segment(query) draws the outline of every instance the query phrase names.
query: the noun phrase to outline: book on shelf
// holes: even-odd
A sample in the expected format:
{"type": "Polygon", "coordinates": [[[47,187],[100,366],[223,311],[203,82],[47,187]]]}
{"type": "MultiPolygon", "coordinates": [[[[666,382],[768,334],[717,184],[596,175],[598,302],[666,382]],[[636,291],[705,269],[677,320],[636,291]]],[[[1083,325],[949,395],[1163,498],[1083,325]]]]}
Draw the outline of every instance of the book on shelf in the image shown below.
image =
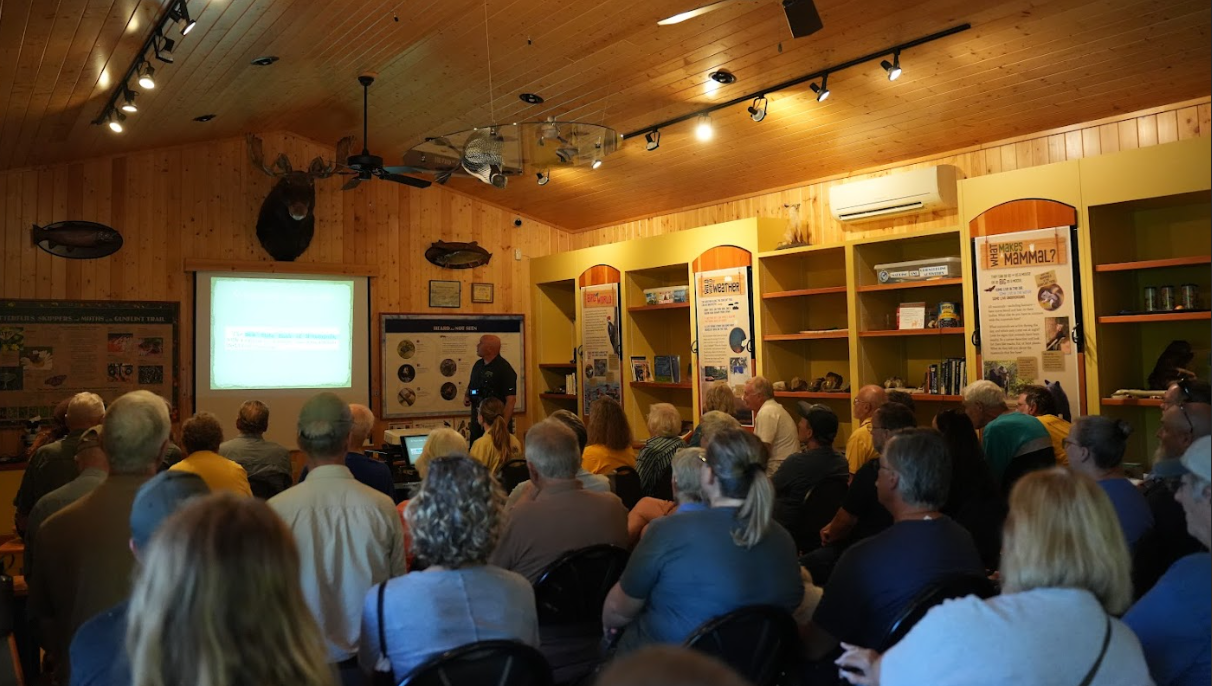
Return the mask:
{"type": "Polygon", "coordinates": [[[966,364],[964,358],[948,358],[937,364],[929,365],[923,385],[925,391],[930,394],[947,395],[959,395],[967,382],[966,364]]]}
{"type": "Polygon", "coordinates": [[[630,358],[633,381],[638,382],[651,382],[653,379],[652,369],[648,359],[642,356],[634,356],[630,358]]]}
{"type": "Polygon", "coordinates": [[[566,375],[565,390],[566,393],[572,395],[576,395],[577,391],[576,389],[577,383],[577,376],[575,372],[566,375]]]}
{"type": "Polygon", "coordinates": [[[913,330],[926,328],[926,304],[923,302],[901,303],[897,309],[897,328],[900,330],[913,330]]]}
{"type": "Polygon", "coordinates": [[[681,383],[680,362],[680,356],[674,355],[669,356],[655,356],[653,367],[653,380],[657,383],[681,383]]]}

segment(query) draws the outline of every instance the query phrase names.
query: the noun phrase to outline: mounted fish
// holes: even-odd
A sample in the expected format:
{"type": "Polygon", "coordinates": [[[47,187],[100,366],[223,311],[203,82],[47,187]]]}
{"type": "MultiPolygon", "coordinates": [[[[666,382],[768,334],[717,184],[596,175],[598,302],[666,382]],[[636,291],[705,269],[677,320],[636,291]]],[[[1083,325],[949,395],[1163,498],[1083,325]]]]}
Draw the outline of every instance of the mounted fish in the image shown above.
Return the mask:
{"type": "Polygon", "coordinates": [[[430,262],[440,267],[452,269],[468,269],[488,264],[493,255],[475,241],[469,242],[454,242],[436,241],[425,251],[425,258],[430,262]]]}
{"type": "MultiPolygon", "coordinates": [[[[272,166],[265,164],[261,139],[250,134],[247,138],[248,150],[253,165],[278,180],[261,205],[256,228],[257,238],[265,251],[278,261],[293,261],[307,249],[314,235],[315,179],[331,177],[336,171],[336,161],[327,165],[321,157],[314,158],[307,171],[294,171],[286,154],[280,154],[272,166]]],[[[343,138],[337,145],[336,159],[347,157],[352,138],[343,138]]]]}
{"type": "Polygon", "coordinates": [[[53,255],[74,259],[93,259],[108,256],[118,251],[123,246],[123,238],[115,229],[98,223],[86,221],[64,221],[51,224],[45,227],[33,226],[31,232],[32,243],[41,249],[53,255]]]}

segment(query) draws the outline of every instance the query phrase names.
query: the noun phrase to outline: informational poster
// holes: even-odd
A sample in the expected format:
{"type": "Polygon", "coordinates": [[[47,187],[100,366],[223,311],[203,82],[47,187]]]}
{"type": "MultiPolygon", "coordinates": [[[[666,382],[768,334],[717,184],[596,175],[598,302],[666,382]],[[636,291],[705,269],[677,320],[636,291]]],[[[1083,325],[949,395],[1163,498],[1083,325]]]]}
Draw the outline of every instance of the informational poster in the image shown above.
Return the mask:
{"type": "Polygon", "coordinates": [[[84,390],[98,394],[107,403],[132,390],[150,390],[175,405],[177,393],[178,335],[179,304],[170,302],[120,302],[1,300],[0,305],[0,422],[17,422],[37,416],[50,417],[56,403],[84,390]]]}
{"type": "Polygon", "coordinates": [[[754,374],[750,291],[748,275],[749,267],[739,267],[695,273],[698,356],[701,388],[718,381],[726,381],[739,396],[745,384],[754,374]]]}
{"type": "Polygon", "coordinates": [[[621,388],[621,331],[619,313],[618,283],[581,287],[582,309],[582,337],[583,391],[584,414],[588,415],[591,403],[599,397],[608,396],[622,403],[621,388]]]}
{"type": "Polygon", "coordinates": [[[518,377],[515,413],[525,412],[525,366],[523,317],[519,315],[451,315],[383,314],[381,318],[383,374],[382,393],[382,417],[387,419],[413,417],[456,416],[470,413],[464,399],[472,368],[478,358],[476,350],[480,337],[494,334],[501,339],[500,356],[512,366],[518,377]]]}
{"type": "Polygon", "coordinates": [[[1075,287],[1075,266],[1070,226],[975,238],[978,297],[983,378],[1001,385],[1012,398],[1026,385],[1059,385],[1068,398],[1073,416],[1080,414],[1080,393],[1077,348],[1071,335],[1080,322],[1079,294],[1075,287]]]}

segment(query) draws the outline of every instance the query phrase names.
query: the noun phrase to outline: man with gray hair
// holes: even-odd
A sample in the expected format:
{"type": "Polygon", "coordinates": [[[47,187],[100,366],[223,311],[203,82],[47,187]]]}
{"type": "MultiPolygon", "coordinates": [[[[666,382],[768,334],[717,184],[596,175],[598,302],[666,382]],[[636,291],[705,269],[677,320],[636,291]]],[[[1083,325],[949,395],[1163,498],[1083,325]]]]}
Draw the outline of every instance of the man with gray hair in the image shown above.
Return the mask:
{"type": "MultiPolygon", "coordinates": [[[[363,446],[374,430],[375,416],[368,406],[352,403],[349,407],[352,421],[344,463],[356,480],[382,493],[395,501],[394,479],[388,465],[365,455],[363,451],[363,446]]],[[[300,474],[300,483],[307,478],[309,470],[306,466],[300,474]]]]}
{"type": "Polygon", "coordinates": [[[775,398],[772,384],[763,376],[754,376],[745,383],[742,399],[745,404],[754,414],[754,435],[767,445],[770,455],[766,468],[767,474],[773,476],[784,460],[800,448],[796,424],[789,413],[775,398]]]}
{"type": "Polygon", "coordinates": [[[13,503],[16,509],[16,527],[19,533],[25,531],[27,518],[34,506],[43,496],[75,479],[78,471],[74,458],[82,434],[88,429],[101,423],[105,415],[105,404],[96,393],[82,392],[72,397],[69,402],[65,422],[69,432],[64,438],[40,447],[30,460],[13,503]]]}
{"type": "Polygon", "coordinates": [[[893,527],[853,545],[842,555],[816,608],[808,639],[810,658],[820,658],[840,642],[864,646],[877,646],[907,605],[926,588],[944,579],[959,575],[985,576],[985,571],[973,540],[967,530],[940,512],[948,497],[952,466],[946,443],[938,432],[928,429],[905,429],[888,440],[882,451],[877,485],[879,502],[893,515],[893,527]]]}
{"type": "Polygon", "coordinates": [[[292,481],[292,470],[289,449],[275,442],[265,440],[263,435],[269,428],[270,409],[260,400],[248,400],[240,406],[235,423],[239,436],[222,442],[217,453],[241,465],[246,471],[248,479],[254,484],[254,493],[257,492],[256,481],[289,487],[292,481]]]}
{"type": "Polygon", "coordinates": [[[350,406],[333,393],[324,392],[305,402],[298,419],[298,445],[306,454],[311,478],[267,500],[292,531],[299,549],[303,594],[325,637],[330,661],[336,664],[345,685],[362,685],[365,678],[357,664],[362,604],[368,591],[376,584],[405,573],[404,534],[401,521],[391,498],[357,481],[344,462],[353,423],[350,406]]]}
{"type": "Polygon", "coordinates": [[[135,391],[121,396],[111,405],[102,425],[102,444],[109,461],[109,477],[88,494],[47,519],[39,532],[37,564],[28,580],[30,591],[30,616],[36,620],[46,650],[54,656],[58,683],[67,683],[69,667],[66,651],[77,628],[90,618],[129,596],[134,560],[129,547],[131,508],[139,488],[151,478],[167,447],[170,427],[169,407],[165,400],[149,391],[135,391]]]}
{"type": "Polygon", "coordinates": [[[1041,468],[1055,465],[1055,457],[1049,432],[1037,417],[1015,412],[1007,406],[1005,392],[993,381],[979,380],[962,389],[964,410],[977,430],[982,430],[982,446],[994,478],[1007,494],[1015,479],[1033,468],[1041,468]],[[1011,465],[1021,458],[1027,458],[1032,463],[1011,465]]]}

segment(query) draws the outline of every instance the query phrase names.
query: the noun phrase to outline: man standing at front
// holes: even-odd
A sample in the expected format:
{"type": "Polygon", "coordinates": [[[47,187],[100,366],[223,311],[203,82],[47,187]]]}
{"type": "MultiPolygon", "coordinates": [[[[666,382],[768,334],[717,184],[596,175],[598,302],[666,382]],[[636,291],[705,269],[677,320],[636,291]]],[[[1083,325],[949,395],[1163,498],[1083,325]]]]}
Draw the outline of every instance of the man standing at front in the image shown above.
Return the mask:
{"type": "Polygon", "coordinates": [[[292,530],[300,552],[302,586],[305,598],[326,639],[330,661],[338,665],[343,685],[364,684],[365,678],[356,663],[363,601],[372,586],[406,572],[402,524],[391,498],[357,481],[345,464],[346,449],[353,422],[349,406],[333,393],[322,393],[311,398],[301,409],[298,421],[298,445],[307,455],[310,478],[267,501],[292,530]]]}
{"type": "Polygon", "coordinates": [[[498,336],[487,334],[480,338],[476,348],[476,354],[480,359],[473,365],[464,401],[465,405],[470,405],[470,443],[474,443],[483,433],[483,429],[480,425],[478,411],[481,402],[490,397],[499,398],[505,405],[503,417],[512,432],[512,419],[516,403],[517,385],[517,374],[509,362],[500,356],[501,341],[498,336]]]}
{"type": "Polygon", "coordinates": [[[767,445],[770,452],[770,457],[766,467],[767,474],[772,476],[787,457],[799,450],[800,445],[796,423],[787,411],[775,398],[772,384],[762,376],[754,376],[744,384],[743,401],[754,414],[754,435],[767,445]]]}

